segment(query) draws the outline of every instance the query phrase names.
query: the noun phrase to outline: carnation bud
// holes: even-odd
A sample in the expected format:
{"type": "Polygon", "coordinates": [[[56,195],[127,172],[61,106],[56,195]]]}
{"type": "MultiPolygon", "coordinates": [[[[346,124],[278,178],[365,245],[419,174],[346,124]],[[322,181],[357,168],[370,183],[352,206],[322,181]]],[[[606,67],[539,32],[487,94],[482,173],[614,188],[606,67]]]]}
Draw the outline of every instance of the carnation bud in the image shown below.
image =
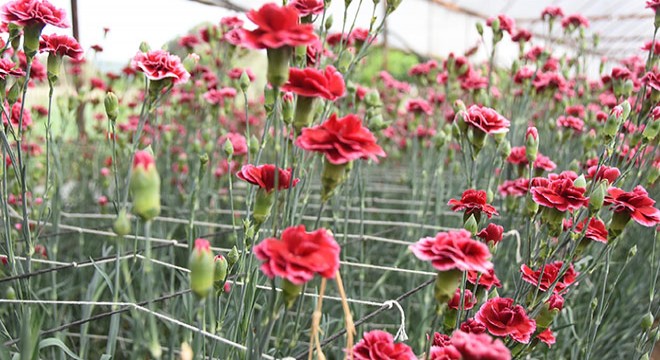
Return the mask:
{"type": "Polygon", "coordinates": [[[589,201],[589,209],[592,213],[596,213],[602,208],[607,187],[607,181],[604,181],[596,185],[590,196],[589,201]]]}
{"type": "Polygon", "coordinates": [[[22,86],[23,86],[25,80],[23,79],[22,79],[18,81],[15,81],[13,85],[11,86],[7,95],[7,99],[9,103],[10,104],[11,104],[15,103],[18,99],[20,95],[22,86]]]}
{"type": "Polygon", "coordinates": [[[213,287],[215,268],[215,262],[208,240],[199,238],[195,240],[195,244],[189,259],[190,281],[190,285],[193,292],[198,296],[204,298],[213,287]]]}
{"type": "Polygon", "coordinates": [[[500,22],[499,18],[495,17],[491,22],[491,27],[494,33],[498,32],[501,30],[500,27],[500,22]]]}
{"type": "Polygon", "coordinates": [[[10,300],[16,300],[17,298],[16,293],[13,287],[9,286],[6,290],[5,293],[5,297],[10,300]]]}
{"type": "Polygon", "coordinates": [[[400,4],[401,4],[402,0],[388,0],[387,3],[387,12],[388,16],[390,14],[397,9],[400,4]]]}
{"type": "Polygon", "coordinates": [[[471,214],[464,223],[464,229],[469,231],[473,236],[477,233],[478,229],[477,221],[476,220],[474,214],[471,214]]]}
{"type": "Polygon", "coordinates": [[[289,93],[282,96],[282,114],[283,122],[288,125],[292,123],[293,122],[294,112],[294,105],[293,96],[289,93]]]}
{"type": "Polygon", "coordinates": [[[340,72],[345,73],[348,69],[354,58],[354,55],[350,52],[348,51],[344,51],[341,55],[337,63],[337,67],[340,72]]]}
{"type": "Polygon", "coordinates": [[[656,184],[655,183],[660,176],[660,168],[656,167],[658,166],[652,165],[649,171],[649,174],[647,178],[647,183],[650,185],[656,184]]]}
{"type": "Polygon", "coordinates": [[[302,285],[298,285],[291,283],[288,279],[283,279],[282,284],[282,291],[285,303],[287,308],[291,308],[302,291],[302,285]]]}
{"type": "Polygon", "coordinates": [[[586,180],[584,176],[585,175],[580,175],[579,177],[574,180],[573,185],[576,187],[582,188],[586,188],[586,180]]]}
{"type": "Polygon", "coordinates": [[[239,254],[237,249],[236,246],[233,246],[227,255],[227,261],[229,266],[232,266],[237,263],[240,257],[240,254],[239,254]]]}
{"type": "Polygon", "coordinates": [[[194,53],[190,54],[189,53],[183,61],[182,64],[184,67],[189,73],[193,71],[196,66],[199,62],[200,58],[200,56],[194,53]]]}
{"type": "Polygon", "coordinates": [[[377,90],[372,90],[366,93],[364,100],[367,107],[380,107],[382,106],[382,102],[380,98],[380,95],[377,90]]]}
{"type": "Polygon", "coordinates": [[[650,312],[647,313],[647,314],[643,316],[641,322],[641,326],[643,330],[649,330],[652,328],[654,321],[654,317],[652,313],[650,312]]]}
{"type": "Polygon", "coordinates": [[[222,282],[226,279],[228,268],[228,263],[226,259],[221,255],[216,255],[214,261],[215,259],[215,264],[214,281],[217,282],[222,282]]]}
{"type": "Polygon", "coordinates": [[[160,214],[160,178],[155,165],[155,161],[149,149],[136,152],[133,164],[133,170],[129,184],[129,188],[133,197],[133,212],[138,215],[144,220],[147,221],[152,219],[160,214]]]}
{"type": "Polygon", "coordinates": [[[333,23],[333,17],[331,13],[326,19],[324,26],[326,31],[330,29],[332,27],[333,23]]]}
{"type": "Polygon", "coordinates": [[[273,192],[268,192],[262,188],[258,188],[254,205],[253,213],[253,217],[256,226],[259,226],[265,222],[271,214],[271,210],[274,203],[274,196],[273,192]]]}
{"type": "Polygon", "coordinates": [[[536,160],[538,152],[539,143],[538,136],[538,132],[536,127],[528,127],[526,134],[525,142],[526,152],[526,156],[529,162],[532,163],[536,160]]]}
{"type": "Polygon", "coordinates": [[[321,177],[322,185],[322,201],[324,202],[328,200],[333,194],[335,190],[346,178],[345,174],[349,164],[333,164],[326,159],[325,159],[321,177]]]}
{"type": "Polygon", "coordinates": [[[272,86],[278,88],[288,80],[289,74],[289,61],[293,51],[291,47],[287,46],[284,46],[279,48],[272,48],[267,49],[268,64],[267,79],[272,86]]]}
{"type": "Polygon", "coordinates": [[[637,246],[635,243],[629,250],[627,256],[627,261],[628,261],[634,257],[637,253],[637,246]]]}
{"type": "Polygon", "coordinates": [[[47,71],[48,79],[51,84],[54,84],[57,80],[59,76],[62,62],[62,57],[54,53],[49,53],[47,59],[47,71]]]}
{"type": "Polygon", "coordinates": [[[131,224],[126,209],[121,209],[117,216],[116,220],[113,224],[113,230],[118,236],[122,237],[128,235],[131,231],[131,224]]]}
{"type": "Polygon", "coordinates": [[[505,159],[510,155],[511,151],[511,146],[509,141],[503,141],[499,146],[498,148],[500,156],[504,159],[505,159]]]}
{"type": "Polygon", "coordinates": [[[656,137],[660,131],[660,121],[655,120],[657,121],[652,121],[648,123],[646,125],[642,134],[646,140],[652,140],[656,138],[656,137]]]}
{"type": "Polygon", "coordinates": [[[106,96],[104,100],[104,105],[107,117],[111,121],[115,122],[118,116],[118,99],[116,95],[112,92],[107,92],[106,96]]]}
{"type": "Polygon", "coordinates": [[[483,36],[484,29],[483,27],[483,23],[479,22],[477,22],[476,25],[476,29],[479,35],[482,36],[483,36]]]}
{"type": "Polygon", "coordinates": [[[438,304],[444,304],[451,300],[453,297],[457,288],[459,287],[462,276],[462,272],[458,270],[439,271],[436,277],[434,289],[434,295],[436,300],[438,304]]]}
{"type": "Polygon", "coordinates": [[[199,156],[199,159],[201,168],[200,172],[204,172],[202,170],[205,170],[205,168],[209,161],[209,157],[207,153],[204,153],[199,156]]]}
{"type": "Polygon", "coordinates": [[[144,42],[141,42],[139,46],[139,50],[144,53],[146,53],[150,51],[151,50],[149,45],[148,43],[143,41],[144,42]]]}
{"type": "Polygon", "coordinates": [[[223,145],[223,150],[228,158],[232,156],[234,152],[234,148],[232,143],[228,138],[223,145]]]}
{"type": "Polygon", "coordinates": [[[248,149],[251,155],[254,156],[257,154],[259,146],[259,142],[255,135],[251,135],[251,136],[248,143],[248,149]]]}
{"type": "Polygon", "coordinates": [[[247,71],[243,71],[239,79],[239,86],[241,90],[245,93],[247,90],[251,82],[248,74],[247,71]]]}

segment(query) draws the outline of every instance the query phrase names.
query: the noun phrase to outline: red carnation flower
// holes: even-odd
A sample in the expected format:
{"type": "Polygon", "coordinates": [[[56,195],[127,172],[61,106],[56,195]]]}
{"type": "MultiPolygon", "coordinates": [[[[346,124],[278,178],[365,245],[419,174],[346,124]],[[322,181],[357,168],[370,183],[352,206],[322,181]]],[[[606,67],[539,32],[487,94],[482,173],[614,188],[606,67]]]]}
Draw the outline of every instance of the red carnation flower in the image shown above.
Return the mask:
{"type": "Polygon", "coordinates": [[[451,343],[461,354],[461,360],[511,360],[511,355],[510,351],[501,340],[493,338],[487,334],[466,333],[460,330],[456,330],[451,337],[451,343]]]}
{"type": "Polygon", "coordinates": [[[465,322],[461,323],[460,328],[461,331],[468,333],[481,334],[485,332],[486,332],[486,327],[482,324],[472,318],[468,318],[465,322]]]}
{"type": "MultiPolygon", "coordinates": [[[[596,217],[592,217],[589,221],[584,237],[591,240],[603,243],[608,243],[608,231],[604,222],[596,217]]],[[[584,231],[584,226],[587,221],[586,219],[576,224],[574,232],[580,234],[584,231]]],[[[564,219],[564,229],[567,230],[571,228],[573,223],[571,219],[564,219]]]]}
{"type": "Polygon", "coordinates": [[[272,49],[288,46],[293,47],[307,45],[318,39],[311,24],[299,24],[299,18],[300,14],[296,8],[292,5],[284,6],[279,6],[274,3],[269,3],[264,5],[258,10],[251,10],[247,13],[247,17],[258,27],[254,30],[236,29],[230,33],[238,31],[241,45],[255,49],[263,49],[267,48],[272,49]]]}
{"type": "MultiPolygon", "coordinates": [[[[251,164],[247,164],[242,167],[240,171],[236,174],[238,178],[247,182],[258,186],[269,192],[273,191],[275,187],[275,165],[271,164],[266,164],[258,166],[255,166],[251,164]]],[[[287,189],[296,185],[300,180],[296,178],[292,181],[291,176],[291,169],[286,169],[278,168],[278,181],[277,185],[279,190],[287,189]]]]}
{"type": "Polygon", "coordinates": [[[15,24],[21,26],[26,26],[40,24],[44,25],[48,24],[61,28],[66,28],[70,26],[66,20],[66,13],[63,9],[59,9],[47,1],[43,0],[14,0],[3,5],[0,11],[1,19],[6,22],[15,24]]]}
{"type": "MultiPolygon", "coordinates": [[[[499,25],[501,30],[507,32],[511,35],[514,33],[515,29],[515,21],[511,18],[505,15],[501,14],[496,17],[499,21],[500,25],[499,25]]],[[[488,18],[486,22],[487,26],[492,26],[492,22],[493,22],[495,18],[488,18]]]]}
{"type": "Polygon", "coordinates": [[[146,171],[155,166],[155,161],[153,155],[149,151],[145,150],[140,150],[135,153],[133,164],[133,169],[142,168],[146,171]]]}
{"type": "Polygon", "coordinates": [[[462,356],[460,352],[452,345],[445,346],[431,346],[428,360],[461,360],[462,356]]]}
{"type": "Polygon", "coordinates": [[[467,271],[467,281],[474,285],[478,283],[478,285],[483,287],[487,290],[490,290],[494,286],[499,288],[503,286],[500,281],[497,277],[495,273],[494,269],[490,269],[486,272],[481,273],[476,271],[467,271]]]}
{"type": "Polygon", "coordinates": [[[542,342],[551,347],[551,345],[555,344],[556,340],[554,334],[550,328],[546,329],[542,332],[537,335],[537,338],[542,342]]]}
{"type": "Polygon", "coordinates": [[[333,101],[345,94],[345,85],[343,77],[333,66],[327,66],[324,72],[313,68],[307,68],[303,69],[293,68],[289,68],[289,81],[282,86],[282,90],[292,92],[304,97],[321,97],[333,101]]]}
{"type": "Polygon", "coordinates": [[[564,15],[563,11],[560,7],[552,6],[548,6],[542,11],[541,18],[544,19],[547,17],[555,18],[556,17],[563,17],[564,15]]]}
{"type": "Polygon", "coordinates": [[[471,126],[479,129],[488,134],[492,134],[505,133],[509,131],[510,122],[505,118],[494,110],[490,108],[477,105],[472,105],[467,110],[465,114],[465,122],[471,126]]]}
{"type": "Polygon", "coordinates": [[[452,211],[460,211],[465,210],[465,216],[468,217],[473,214],[478,222],[482,212],[486,214],[490,218],[494,215],[499,215],[496,209],[491,205],[487,203],[487,196],[486,192],[482,190],[469,189],[464,191],[460,200],[454,199],[450,199],[448,205],[452,207],[452,211]]]}
{"type": "Polygon", "coordinates": [[[533,200],[542,206],[556,209],[561,212],[569,211],[573,211],[583,206],[587,206],[590,198],[584,197],[585,188],[578,187],[574,186],[573,181],[566,178],[560,178],[539,186],[533,187],[531,189],[533,200]]]}
{"type": "Polygon", "coordinates": [[[560,127],[573,129],[577,132],[581,132],[583,130],[584,126],[584,122],[580,119],[576,117],[572,116],[561,116],[557,119],[556,124],[560,127]]]}
{"type": "MultiPolygon", "coordinates": [[[[468,310],[472,309],[477,302],[477,298],[473,294],[471,290],[465,289],[463,296],[463,303],[462,310],[468,310]]],[[[452,309],[458,310],[460,306],[461,292],[460,286],[459,288],[457,288],[453,297],[448,303],[448,307],[452,309]]]]}
{"type": "Polygon", "coordinates": [[[46,52],[53,53],[61,57],[67,56],[75,60],[83,59],[84,51],[77,41],[73,38],[65,35],[58,35],[54,34],[52,35],[42,35],[42,38],[40,42],[40,52],[46,52]]]}
{"type": "Polygon", "coordinates": [[[551,263],[546,264],[542,267],[543,273],[541,275],[541,269],[535,271],[526,265],[524,264],[521,266],[522,278],[525,281],[537,287],[542,291],[548,291],[551,285],[556,281],[557,282],[553,290],[553,293],[561,294],[570,285],[575,282],[577,274],[574,269],[572,263],[558,281],[559,273],[564,263],[561,261],[556,261],[551,263]]]}
{"type": "Polygon", "coordinates": [[[528,343],[532,334],[536,329],[536,322],[528,317],[523,307],[519,305],[513,305],[513,299],[497,297],[490,299],[484,303],[475,316],[475,320],[483,324],[492,335],[504,337],[508,336],[521,343],[528,343]]]}
{"type": "Polygon", "coordinates": [[[190,75],[183,66],[179,57],[171,54],[163,50],[152,50],[146,53],[138,52],[131,61],[131,66],[136,70],[143,72],[150,80],[154,81],[168,79],[172,79],[173,84],[185,83],[189,79],[190,75]]]}
{"type": "Polygon", "coordinates": [[[562,20],[561,24],[564,29],[566,29],[572,26],[572,27],[576,28],[581,27],[587,28],[589,27],[589,23],[588,19],[583,16],[579,14],[572,14],[562,19],[562,20]]]}
{"type": "Polygon", "coordinates": [[[492,242],[494,246],[499,243],[502,239],[504,230],[502,226],[493,223],[489,223],[487,227],[480,231],[477,236],[482,239],[487,243],[492,242]]]}
{"type": "Polygon", "coordinates": [[[379,330],[375,330],[364,333],[362,339],[353,348],[354,359],[357,360],[416,360],[416,357],[410,347],[402,343],[395,343],[392,335],[387,332],[379,330]]]}
{"type": "Polygon", "coordinates": [[[411,113],[420,114],[433,115],[433,110],[430,104],[426,100],[420,99],[409,99],[406,103],[406,110],[411,113]]]}
{"type": "Polygon", "coordinates": [[[323,12],[324,8],[324,0],[293,0],[289,4],[297,9],[301,17],[302,16],[315,15],[323,12]]]}
{"type": "Polygon", "coordinates": [[[490,262],[491,254],[486,245],[471,238],[470,232],[462,229],[456,231],[440,232],[434,237],[429,237],[423,238],[409,247],[416,257],[424,261],[430,261],[435,269],[442,271],[446,271],[454,269],[464,271],[476,271],[484,273],[491,269],[494,265],[490,262]]]}
{"type": "Polygon", "coordinates": [[[0,79],[4,79],[8,76],[20,77],[25,76],[25,72],[21,69],[20,69],[18,65],[13,62],[8,58],[0,58],[0,79]]]}
{"type": "Polygon", "coordinates": [[[608,194],[605,198],[605,203],[612,205],[610,209],[617,213],[624,213],[631,217],[638,223],[644,226],[650,227],[654,226],[660,222],[660,211],[654,207],[655,201],[648,196],[648,193],[642,185],[637,185],[632,192],[626,192],[621,189],[614,187],[608,188],[608,194]]]}
{"type": "Polygon", "coordinates": [[[316,274],[329,279],[334,277],[339,268],[339,258],[340,248],[333,237],[327,230],[322,228],[312,232],[306,232],[304,224],[285,229],[282,233],[280,239],[274,238],[267,238],[254,247],[255,256],[263,262],[261,269],[266,276],[272,279],[276,276],[281,277],[297,285],[301,285],[311,280],[316,274]]]}
{"type": "Polygon", "coordinates": [[[317,126],[310,128],[303,128],[302,133],[296,140],[295,144],[304,150],[320,152],[324,153],[327,160],[334,165],[344,164],[357,159],[371,159],[377,162],[379,157],[385,157],[386,155],[382,148],[376,143],[376,137],[370,132],[368,128],[364,127],[360,118],[353,114],[338,119],[336,114],[332,114],[328,120],[317,126]]]}
{"type": "Polygon", "coordinates": [[[646,8],[652,9],[652,10],[657,12],[660,7],[660,0],[650,0],[646,1],[646,8]]]}

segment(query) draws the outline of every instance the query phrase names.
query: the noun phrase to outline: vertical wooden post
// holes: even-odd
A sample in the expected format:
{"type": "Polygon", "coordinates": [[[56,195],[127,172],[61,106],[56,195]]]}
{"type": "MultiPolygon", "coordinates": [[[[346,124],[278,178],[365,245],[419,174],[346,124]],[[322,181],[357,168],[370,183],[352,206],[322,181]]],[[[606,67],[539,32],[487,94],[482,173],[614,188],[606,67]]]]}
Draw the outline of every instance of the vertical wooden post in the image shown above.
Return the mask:
{"type": "Polygon", "coordinates": [[[77,0],[71,0],[71,6],[72,28],[73,36],[79,43],[80,41],[79,32],[78,17],[77,0]]]}

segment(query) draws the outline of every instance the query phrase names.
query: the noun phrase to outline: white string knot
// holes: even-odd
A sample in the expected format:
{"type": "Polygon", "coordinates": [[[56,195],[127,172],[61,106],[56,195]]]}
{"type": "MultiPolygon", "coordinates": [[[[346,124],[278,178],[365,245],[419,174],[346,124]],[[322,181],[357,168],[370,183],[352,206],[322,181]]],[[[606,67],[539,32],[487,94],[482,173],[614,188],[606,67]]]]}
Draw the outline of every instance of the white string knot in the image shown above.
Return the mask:
{"type": "Polygon", "coordinates": [[[390,309],[395,306],[399,309],[400,315],[401,320],[399,328],[393,340],[406,341],[408,338],[405,329],[406,318],[405,317],[405,313],[402,307],[397,300],[388,300],[382,304],[390,309]]]}

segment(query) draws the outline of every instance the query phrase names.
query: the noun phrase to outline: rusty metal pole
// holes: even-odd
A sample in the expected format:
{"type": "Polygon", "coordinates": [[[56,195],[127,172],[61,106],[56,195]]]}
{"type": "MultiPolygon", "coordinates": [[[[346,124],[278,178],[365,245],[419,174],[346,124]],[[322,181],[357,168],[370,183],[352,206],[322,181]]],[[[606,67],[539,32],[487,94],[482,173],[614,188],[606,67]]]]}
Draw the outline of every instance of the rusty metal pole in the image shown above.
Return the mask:
{"type": "Polygon", "coordinates": [[[387,0],[383,0],[383,13],[384,17],[383,24],[383,42],[382,51],[383,65],[383,69],[387,71],[388,67],[388,41],[387,6],[387,0]]]}
{"type": "Polygon", "coordinates": [[[79,43],[80,41],[79,32],[78,17],[77,0],[71,0],[71,6],[72,28],[73,36],[79,43]]]}

